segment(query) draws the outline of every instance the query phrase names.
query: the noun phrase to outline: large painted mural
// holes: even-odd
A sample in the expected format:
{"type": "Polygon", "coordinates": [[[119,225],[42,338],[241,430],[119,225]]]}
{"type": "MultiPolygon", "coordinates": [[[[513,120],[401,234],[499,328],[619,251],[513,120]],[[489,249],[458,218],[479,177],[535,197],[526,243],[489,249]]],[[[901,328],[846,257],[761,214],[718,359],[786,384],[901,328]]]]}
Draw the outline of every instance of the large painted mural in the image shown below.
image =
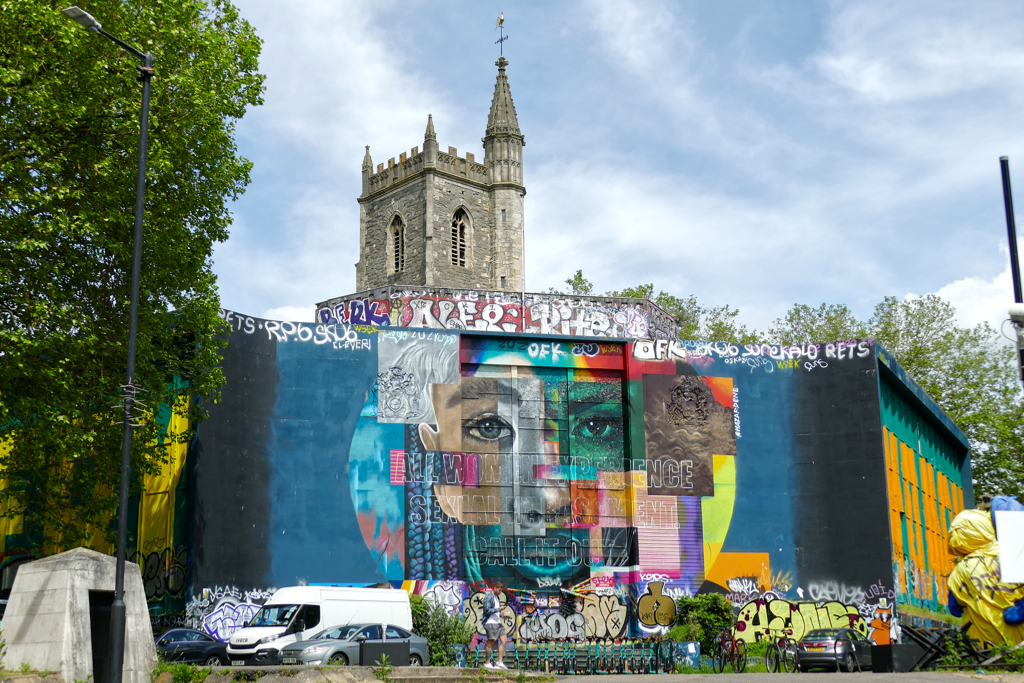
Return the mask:
{"type": "Polygon", "coordinates": [[[897,636],[896,613],[904,605],[942,610],[936,598],[950,570],[940,549],[946,520],[972,501],[965,443],[961,435],[869,339],[790,347],[684,342],[661,338],[603,339],[335,323],[298,323],[264,320],[224,311],[231,330],[222,366],[228,384],[188,451],[174,452],[165,475],[148,479],[131,520],[157,626],[188,623],[226,640],[277,587],[300,584],[391,585],[424,595],[469,619],[481,634],[482,592],[496,580],[504,583],[503,618],[518,640],[636,636],[664,633],[675,619],[674,598],[708,592],[727,594],[738,614],[736,634],[750,641],[776,627],[802,632],[823,625],[853,626],[881,644],[897,636]]]}

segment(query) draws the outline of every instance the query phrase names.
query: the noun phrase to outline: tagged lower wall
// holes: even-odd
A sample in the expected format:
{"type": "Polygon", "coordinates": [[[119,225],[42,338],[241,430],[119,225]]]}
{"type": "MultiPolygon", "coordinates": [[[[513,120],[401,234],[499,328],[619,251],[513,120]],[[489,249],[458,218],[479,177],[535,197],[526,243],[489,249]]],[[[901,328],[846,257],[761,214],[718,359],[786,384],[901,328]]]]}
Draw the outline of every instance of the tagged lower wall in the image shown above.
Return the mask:
{"type": "Polygon", "coordinates": [[[662,633],[675,621],[675,597],[711,591],[727,594],[739,612],[738,635],[749,640],[780,625],[798,631],[825,625],[853,625],[878,642],[889,642],[896,595],[876,361],[872,340],[792,347],[691,343],[643,337],[626,342],[351,325],[282,323],[225,313],[233,328],[223,366],[228,383],[196,440],[194,579],[185,617],[221,639],[245,622],[275,587],[305,583],[370,584],[383,581],[423,594],[466,616],[480,634],[480,594],[496,580],[506,584],[502,613],[510,632],[523,639],[662,633]]]}

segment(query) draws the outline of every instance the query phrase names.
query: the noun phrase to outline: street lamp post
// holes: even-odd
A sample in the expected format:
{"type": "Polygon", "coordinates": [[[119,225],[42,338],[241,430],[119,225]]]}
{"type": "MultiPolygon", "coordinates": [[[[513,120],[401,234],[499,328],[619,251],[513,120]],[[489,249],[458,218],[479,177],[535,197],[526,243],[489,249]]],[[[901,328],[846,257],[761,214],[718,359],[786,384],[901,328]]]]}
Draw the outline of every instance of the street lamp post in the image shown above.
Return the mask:
{"type": "Polygon", "coordinates": [[[135,371],[144,208],[149,106],[151,81],[154,72],[152,55],[141,52],[102,29],[101,24],[88,13],[75,5],[63,10],[64,14],[90,31],[101,34],[143,63],[138,67],[139,79],[143,84],[136,194],[128,341],[126,383],[123,388],[124,400],[124,418],[121,460],[121,472],[114,600],[111,609],[111,618],[108,683],[121,683],[125,644],[126,608],[124,600],[124,580],[126,556],[130,461],[134,407],[136,402],[135,371]]]}

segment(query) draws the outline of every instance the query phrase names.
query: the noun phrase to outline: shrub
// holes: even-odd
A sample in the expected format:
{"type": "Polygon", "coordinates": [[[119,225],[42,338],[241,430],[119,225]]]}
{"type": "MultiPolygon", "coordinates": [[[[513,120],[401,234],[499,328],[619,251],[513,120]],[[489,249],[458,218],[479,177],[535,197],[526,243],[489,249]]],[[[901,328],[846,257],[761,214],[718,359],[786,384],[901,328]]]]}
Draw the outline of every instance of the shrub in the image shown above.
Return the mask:
{"type": "Polygon", "coordinates": [[[413,624],[413,631],[419,634],[426,626],[429,615],[429,609],[430,603],[421,595],[410,595],[410,602],[413,624]]]}
{"type": "Polygon", "coordinates": [[[689,597],[685,596],[678,598],[676,602],[677,612],[676,624],[692,629],[695,623],[699,629],[699,640],[702,652],[711,653],[713,640],[721,632],[731,628],[734,620],[731,602],[723,595],[715,593],[710,593],[689,597]]]}
{"type": "Polygon", "coordinates": [[[673,640],[679,642],[701,642],[702,629],[697,619],[695,614],[691,612],[686,618],[685,623],[678,624],[672,627],[668,633],[668,637],[673,640]]]}
{"type": "Polygon", "coordinates": [[[467,625],[463,616],[449,613],[443,607],[425,599],[421,596],[410,596],[413,616],[413,631],[428,640],[430,648],[430,666],[453,666],[457,663],[450,646],[458,644],[468,645],[473,635],[472,629],[467,625]]]}

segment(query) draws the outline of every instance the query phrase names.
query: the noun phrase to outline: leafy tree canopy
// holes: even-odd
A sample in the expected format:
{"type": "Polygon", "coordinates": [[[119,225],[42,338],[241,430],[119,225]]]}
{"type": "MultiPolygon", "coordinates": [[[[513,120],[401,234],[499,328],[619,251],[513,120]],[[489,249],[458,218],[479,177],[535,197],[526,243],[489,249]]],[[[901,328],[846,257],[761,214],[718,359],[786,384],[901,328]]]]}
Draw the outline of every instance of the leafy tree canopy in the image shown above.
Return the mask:
{"type": "Polygon", "coordinates": [[[782,319],[777,319],[774,326],[768,329],[768,339],[773,343],[790,345],[852,339],[867,336],[866,326],[856,318],[846,305],[840,304],[833,305],[822,303],[817,309],[804,304],[795,304],[782,319]]]}
{"type": "MultiPolygon", "coordinates": [[[[84,543],[99,530],[89,524],[110,517],[117,505],[121,435],[119,385],[124,383],[141,95],[135,59],[105,38],[87,31],[60,13],[67,2],[51,0],[0,0],[0,405],[0,466],[9,485],[0,492],[0,507],[10,515],[24,515],[25,549],[35,551],[84,543]]],[[[213,400],[222,381],[218,364],[219,302],[211,262],[212,246],[227,238],[230,215],[225,202],[238,196],[249,181],[250,162],[238,155],[233,126],[249,107],[262,103],[263,77],[256,70],[261,41],[227,0],[86,0],[85,7],[110,33],[156,58],[153,78],[136,380],[148,392],[140,398],[152,409],[191,395],[213,400]]],[[[158,466],[164,451],[157,444],[159,415],[133,434],[133,481],[158,466]]],[[[170,441],[190,438],[188,432],[169,435],[170,441]]],[[[189,418],[202,417],[192,406],[189,418]]]]}
{"type": "Polygon", "coordinates": [[[585,278],[581,269],[579,269],[570,277],[563,282],[569,287],[567,291],[553,287],[549,289],[549,293],[558,294],[570,294],[578,296],[586,296],[593,295],[593,285],[589,280],[585,278]]]}
{"type": "Polygon", "coordinates": [[[1015,351],[985,322],[970,328],[960,327],[955,320],[955,307],[937,296],[928,296],[900,301],[893,297],[887,297],[877,305],[867,325],[871,335],[878,340],[966,434],[971,444],[972,470],[976,485],[976,493],[1004,493],[1024,497],[1024,401],[1016,367],[1015,351]]]}
{"type": "Polygon", "coordinates": [[[754,343],[758,341],[757,330],[749,330],[736,320],[740,310],[730,308],[728,305],[709,307],[701,305],[693,294],[685,298],[677,297],[660,290],[656,296],[653,282],[617,291],[608,292],[608,296],[641,298],[651,300],[674,318],[680,327],[679,336],[685,340],[705,340],[726,341],[734,343],[754,343]]]}

